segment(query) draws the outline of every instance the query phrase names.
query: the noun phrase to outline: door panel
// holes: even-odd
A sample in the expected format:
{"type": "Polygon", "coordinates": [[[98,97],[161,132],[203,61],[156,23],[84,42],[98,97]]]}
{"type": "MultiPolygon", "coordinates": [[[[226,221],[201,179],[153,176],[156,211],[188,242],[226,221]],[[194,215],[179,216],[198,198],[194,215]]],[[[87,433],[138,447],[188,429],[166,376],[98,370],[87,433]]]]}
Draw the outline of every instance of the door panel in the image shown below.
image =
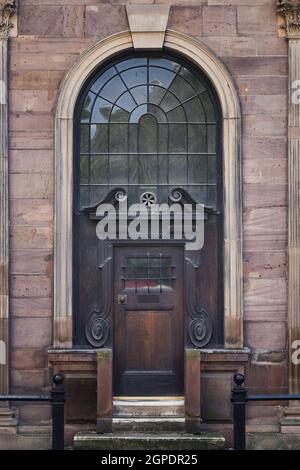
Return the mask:
{"type": "Polygon", "coordinates": [[[115,288],[114,321],[114,395],[179,395],[183,393],[183,359],[184,355],[183,298],[183,246],[171,245],[154,246],[148,245],[140,246],[123,246],[115,247],[114,258],[114,284],[115,288]]]}

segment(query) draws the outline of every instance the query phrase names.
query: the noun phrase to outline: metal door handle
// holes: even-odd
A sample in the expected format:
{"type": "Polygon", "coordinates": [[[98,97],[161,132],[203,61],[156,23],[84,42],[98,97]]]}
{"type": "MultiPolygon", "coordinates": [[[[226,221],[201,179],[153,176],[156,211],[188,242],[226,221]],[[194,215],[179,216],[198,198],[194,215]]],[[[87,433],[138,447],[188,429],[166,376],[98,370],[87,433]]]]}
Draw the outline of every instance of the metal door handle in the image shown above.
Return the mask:
{"type": "Polygon", "coordinates": [[[118,295],[117,302],[118,300],[118,304],[126,304],[127,302],[127,295],[118,295]]]}

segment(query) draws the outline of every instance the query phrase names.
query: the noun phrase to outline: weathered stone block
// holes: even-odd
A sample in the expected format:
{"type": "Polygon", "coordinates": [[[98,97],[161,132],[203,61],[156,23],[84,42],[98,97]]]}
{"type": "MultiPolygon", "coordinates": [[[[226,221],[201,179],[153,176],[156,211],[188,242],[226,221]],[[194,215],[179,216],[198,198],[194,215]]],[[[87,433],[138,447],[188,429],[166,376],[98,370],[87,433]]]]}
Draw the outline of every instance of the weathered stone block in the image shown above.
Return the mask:
{"type": "Polygon", "coordinates": [[[284,38],[271,35],[265,35],[264,34],[256,36],[257,44],[257,54],[266,56],[269,55],[281,55],[288,56],[288,41],[284,38]]]}
{"type": "Polygon", "coordinates": [[[54,93],[50,93],[46,90],[14,90],[10,95],[10,110],[13,112],[49,112],[53,111],[56,94],[54,93]]]}
{"type": "Polygon", "coordinates": [[[287,88],[287,77],[283,76],[267,76],[237,76],[236,79],[239,90],[240,96],[255,95],[280,95],[284,94],[287,88]]]}
{"type": "Polygon", "coordinates": [[[99,38],[107,36],[117,32],[122,31],[128,29],[128,25],[127,18],[125,10],[125,6],[114,6],[102,4],[90,6],[86,7],[85,36],[96,36],[99,38]]]}
{"type": "Polygon", "coordinates": [[[278,351],[282,351],[286,348],[287,334],[287,328],[285,322],[267,322],[259,321],[255,322],[251,321],[246,321],[245,328],[245,345],[256,350],[278,351]]]}
{"type": "Polygon", "coordinates": [[[260,32],[266,33],[277,32],[277,17],[275,5],[271,5],[259,6],[237,6],[237,25],[238,33],[242,35],[254,34],[255,35],[260,32]]]}
{"type": "Polygon", "coordinates": [[[287,261],[286,256],[286,251],[282,250],[276,251],[248,251],[244,253],[243,258],[244,274],[245,278],[285,278],[286,274],[287,261]]]}
{"type": "Polygon", "coordinates": [[[52,317],[52,298],[11,298],[11,312],[14,317],[52,317]]]}
{"type": "Polygon", "coordinates": [[[44,250],[25,250],[27,251],[19,250],[11,250],[11,257],[10,268],[11,274],[39,274],[46,275],[50,277],[53,271],[53,256],[52,251],[48,251],[43,249],[44,250]]]}
{"type": "MultiPolygon", "coordinates": [[[[274,161],[271,159],[265,159],[261,160],[258,155],[258,158],[244,159],[243,165],[243,175],[244,183],[281,184],[285,184],[287,181],[287,163],[286,159],[277,159],[274,161]]],[[[258,184],[256,187],[259,188],[258,184]]]]}
{"type": "Polygon", "coordinates": [[[15,369],[42,369],[47,367],[47,352],[39,349],[13,349],[11,357],[11,366],[15,369]]]}
{"type": "MultiPolygon", "coordinates": [[[[14,327],[12,331],[12,347],[15,349],[40,349],[48,347],[51,345],[52,337],[52,327],[51,318],[39,318],[37,317],[33,318],[31,317],[27,318],[14,318],[14,327]]],[[[16,382],[14,382],[14,386],[16,386],[16,382]]]]}
{"type": "Polygon", "coordinates": [[[264,158],[281,159],[287,157],[287,150],[286,137],[262,137],[256,136],[250,135],[244,135],[242,141],[243,153],[244,157],[249,158],[256,158],[258,155],[260,159],[264,158]]]}
{"type": "MultiPolygon", "coordinates": [[[[285,363],[277,364],[262,364],[252,363],[247,372],[246,382],[246,386],[248,390],[252,393],[286,393],[287,387],[287,366],[285,363]]],[[[266,406],[265,402],[262,406],[266,406]]]]}
{"type": "MultiPolygon", "coordinates": [[[[251,95],[249,96],[245,95],[241,97],[242,109],[244,115],[254,115],[258,114],[263,115],[286,116],[287,112],[287,102],[286,97],[283,93],[279,95],[259,95],[255,96],[251,95]]],[[[281,93],[284,91],[283,89],[281,93]]]]}
{"type": "Polygon", "coordinates": [[[10,172],[13,173],[47,173],[52,173],[54,170],[54,156],[52,151],[44,150],[14,150],[10,152],[10,172]]]}
{"type": "Polygon", "coordinates": [[[85,5],[68,5],[63,7],[63,36],[66,37],[76,37],[76,38],[84,36],[84,25],[85,5]]]}
{"type": "Polygon", "coordinates": [[[19,34],[43,36],[62,36],[63,32],[63,7],[60,5],[38,5],[40,4],[30,5],[21,2],[18,18],[19,22],[19,34]]]}
{"type": "Polygon", "coordinates": [[[207,45],[211,49],[215,52],[215,54],[221,57],[234,56],[243,56],[256,55],[256,39],[253,37],[225,37],[221,36],[217,37],[207,36],[199,37],[199,41],[207,45]]]}
{"type": "Polygon", "coordinates": [[[203,36],[235,36],[237,32],[236,19],[236,8],[229,6],[203,6],[203,36]]]}
{"type": "Polygon", "coordinates": [[[33,113],[35,114],[27,113],[10,113],[10,129],[13,131],[22,131],[25,129],[39,129],[42,131],[46,131],[53,130],[54,124],[54,118],[52,114],[48,113],[33,113]]]}
{"type": "Polygon", "coordinates": [[[42,89],[51,90],[57,90],[60,82],[63,78],[65,74],[65,70],[57,71],[58,70],[50,71],[52,70],[44,71],[37,70],[35,71],[12,71],[11,74],[10,89],[15,90],[13,89],[26,90],[28,89],[33,90],[44,90],[42,89]]]}
{"type": "Polygon", "coordinates": [[[50,297],[52,292],[51,280],[46,276],[20,275],[15,275],[11,277],[11,296],[14,298],[32,298],[36,297],[41,298],[46,297],[50,297]]]}
{"type": "Polygon", "coordinates": [[[11,212],[11,221],[13,225],[19,225],[50,226],[53,221],[53,201],[46,199],[12,199],[10,204],[11,212]]]}
{"type": "Polygon", "coordinates": [[[226,65],[230,70],[233,75],[246,75],[253,76],[268,75],[287,76],[287,58],[279,56],[268,57],[267,61],[265,57],[258,56],[256,57],[230,57],[226,58],[226,65]]]}
{"type": "Polygon", "coordinates": [[[10,232],[11,250],[28,249],[48,249],[52,248],[53,244],[53,231],[51,227],[45,227],[23,226],[12,226],[10,232]]]}
{"type": "Polygon", "coordinates": [[[244,184],[243,189],[243,204],[245,208],[254,208],[273,207],[277,206],[280,207],[287,205],[287,182],[281,184],[271,184],[267,183],[261,184],[244,184]]]}
{"type": "Polygon", "coordinates": [[[11,186],[11,198],[18,198],[47,199],[53,197],[53,175],[49,174],[12,174],[10,178],[11,186]]]}
{"type": "Polygon", "coordinates": [[[10,149],[28,149],[32,150],[34,149],[41,150],[52,150],[54,146],[54,137],[52,132],[44,132],[46,131],[34,132],[27,131],[23,132],[11,132],[9,138],[10,149]]]}
{"type": "Polygon", "coordinates": [[[247,209],[244,213],[244,249],[257,249],[259,250],[267,248],[271,250],[276,249],[285,249],[287,241],[287,211],[285,207],[268,207],[264,208],[259,208],[247,209]]]}
{"type": "Polygon", "coordinates": [[[286,137],[287,124],[286,116],[278,117],[279,116],[249,115],[245,115],[243,121],[243,126],[244,136],[248,135],[252,137],[259,136],[264,136],[268,137],[275,136],[273,137],[280,136],[286,137]]]}
{"type": "Polygon", "coordinates": [[[202,34],[202,12],[201,7],[191,7],[179,6],[175,6],[171,8],[169,19],[168,28],[180,31],[185,33],[194,35],[198,35],[198,36],[202,34]]]}
{"type": "MultiPolygon", "coordinates": [[[[244,290],[245,298],[245,305],[275,305],[277,304],[282,305],[286,305],[287,293],[287,287],[285,279],[268,279],[264,278],[260,279],[250,278],[246,281],[244,290]]],[[[271,335],[271,329],[267,336],[266,341],[277,341],[274,337],[275,333],[271,335]]],[[[277,326],[273,328],[279,329],[279,327],[277,326]]],[[[267,348],[260,348],[263,349],[269,349],[267,348]]]]}

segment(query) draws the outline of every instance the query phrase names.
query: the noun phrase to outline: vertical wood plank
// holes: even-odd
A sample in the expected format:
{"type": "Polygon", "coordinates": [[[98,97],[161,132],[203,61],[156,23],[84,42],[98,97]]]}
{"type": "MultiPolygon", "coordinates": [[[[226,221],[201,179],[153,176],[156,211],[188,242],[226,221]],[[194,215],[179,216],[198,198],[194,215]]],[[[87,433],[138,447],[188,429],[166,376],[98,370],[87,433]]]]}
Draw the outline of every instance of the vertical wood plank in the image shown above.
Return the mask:
{"type": "Polygon", "coordinates": [[[97,351],[97,433],[107,433],[112,432],[112,415],[113,407],[112,368],[113,365],[112,360],[112,349],[102,349],[97,351]]]}

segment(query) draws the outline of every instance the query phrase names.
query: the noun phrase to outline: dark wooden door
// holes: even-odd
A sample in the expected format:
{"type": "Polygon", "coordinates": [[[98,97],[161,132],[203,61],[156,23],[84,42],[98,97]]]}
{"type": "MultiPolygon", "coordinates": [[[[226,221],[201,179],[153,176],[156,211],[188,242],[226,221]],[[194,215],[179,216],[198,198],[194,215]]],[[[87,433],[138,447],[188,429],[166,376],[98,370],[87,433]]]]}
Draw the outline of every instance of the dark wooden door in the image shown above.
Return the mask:
{"type": "Polygon", "coordinates": [[[184,330],[183,323],[183,246],[173,245],[142,245],[140,246],[120,246],[115,248],[114,259],[114,296],[115,300],[114,313],[114,396],[138,396],[183,395],[184,330]]]}

